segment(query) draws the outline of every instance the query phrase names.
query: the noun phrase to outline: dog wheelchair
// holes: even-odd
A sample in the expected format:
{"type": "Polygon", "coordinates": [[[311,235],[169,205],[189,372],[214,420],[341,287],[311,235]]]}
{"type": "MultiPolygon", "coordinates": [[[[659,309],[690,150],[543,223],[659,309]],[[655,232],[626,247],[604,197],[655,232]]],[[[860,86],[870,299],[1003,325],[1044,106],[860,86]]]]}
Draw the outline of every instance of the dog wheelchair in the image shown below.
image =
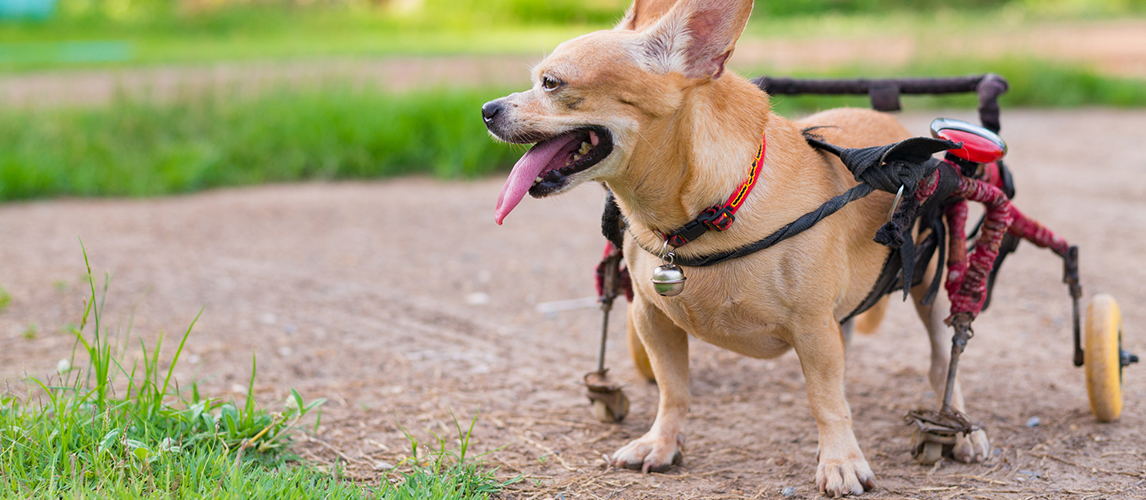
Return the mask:
{"type": "MultiPolygon", "coordinates": [[[[1003,161],[1008,148],[1000,136],[998,98],[1008,90],[1007,81],[995,74],[976,76],[949,78],[818,80],[759,77],[752,82],[771,95],[868,95],[876,111],[898,111],[902,94],[926,95],[977,93],[980,125],[941,117],[931,123],[932,146],[942,140],[943,159],[931,158],[932,150],[906,152],[917,161],[898,160],[895,155],[919,144],[913,139],[885,147],[847,150],[822,142],[813,129],[804,131],[809,145],[840,157],[867,191],[877,188],[896,194],[887,222],[875,239],[893,249],[869,296],[844,322],[876,304],[885,295],[920,284],[927,265],[937,251],[947,273],[937,273],[923,301],[928,304],[936,295],[941,276],[952,307],[946,322],[955,329],[943,400],[939,410],[914,410],[905,417],[915,428],[911,453],[920,464],[931,464],[950,454],[958,434],[970,434],[980,427],[950,405],[960,356],[973,333],[972,321],[990,305],[991,293],[1001,264],[1023,239],[1063,258],[1063,279],[1072,300],[1073,364],[1085,368],[1090,407],[1098,421],[1116,421],[1122,408],[1121,372],[1139,358],[1122,348],[1122,326],[1118,304],[1107,294],[1096,295],[1088,305],[1084,330],[1081,316],[1078,248],[1017,209],[1010,201],[1015,194],[1014,179],[1003,161]],[[967,232],[968,202],[979,202],[986,209],[981,219],[967,232]]],[[[584,377],[594,415],[603,422],[619,422],[628,414],[629,403],[620,385],[609,380],[604,362],[609,313],[616,297],[624,293],[631,299],[631,284],[623,262],[618,235],[625,222],[610,198],[602,220],[602,230],[609,242],[597,270],[597,289],[603,318],[597,370],[584,377]]],[[[654,283],[664,296],[679,293],[683,277],[654,283]]],[[[631,349],[640,372],[651,379],[648,362],[631,349]]]]}

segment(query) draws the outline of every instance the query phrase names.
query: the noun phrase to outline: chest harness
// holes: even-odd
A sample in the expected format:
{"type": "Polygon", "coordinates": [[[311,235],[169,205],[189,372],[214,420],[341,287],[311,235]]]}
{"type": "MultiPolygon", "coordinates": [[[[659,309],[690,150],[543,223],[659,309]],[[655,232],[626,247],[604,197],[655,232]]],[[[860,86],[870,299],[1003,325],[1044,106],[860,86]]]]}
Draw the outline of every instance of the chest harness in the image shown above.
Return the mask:
{"type": "MultiPolygon", "coordinates": [[[[939,249],[942,262],[946,245],[942,219],[943,205],[955,191],[958,184],[958,174],[945,162],[932,158],[934,153],[960,147],[958,143],[940,139],[917,137],[889,145],[856,149],[839,147],[825,142],[812,128],[804,131],[806,141],[816,149],[839,157],[859,184],[761,239],[735,249],[702,256],[676,256],[674,251],[707,232],[727,230],[735,220],[735,215],[759,178],[766,152],[766,137],[762,134],[760,147],[749,174],[723,205],[715,205],[704,210],[695,219],[672,231],[660,234],[665,242],[661,251],[642,247],[645,251],[662,257],[666,265],[657,270],[676,269],[676,265],[691,267],[705,267],[753,254],[803,232],[853,201],[863,198],[877,189],[898,195],[888,221],[876,232],[875,241],[892,249],[880,275],[868,296],[841,323],[870,308],[884,295],[902,287],[905,292],[922,280],[922,274],[935,250],[939,249]],[[923,219],[930,232],[917,248],[912,234],[916,220],[923,219]]],[[[625,223],[619,209],[610,192],[602,219],[602,232],[615,248],[621,248],[625,223]]],[[[938,272],[925,295],[925,303],[930,303],[938,291],[939,277],[938,272]]],[[[675,283],[684,284],[682,272],[675,283]]]]}

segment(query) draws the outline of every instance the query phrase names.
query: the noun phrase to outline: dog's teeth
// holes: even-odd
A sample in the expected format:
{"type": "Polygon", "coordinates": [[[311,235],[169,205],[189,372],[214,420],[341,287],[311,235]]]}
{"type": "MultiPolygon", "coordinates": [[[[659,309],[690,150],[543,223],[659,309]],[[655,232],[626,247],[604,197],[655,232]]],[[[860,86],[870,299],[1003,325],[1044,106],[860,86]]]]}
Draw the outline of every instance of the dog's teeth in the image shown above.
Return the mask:
{"type": "Polygon", "coordinates": [[[574,154],[572,157],[572,161],[575,162],[581,158],[582,158],[582,155],[580,154],[574,154]]]}
{"type": "Polygon", "coordinates": [[[578,151],[579,155],[584,155],[591,149],[591,145],[587,142],[582,142],[579,150],[578,151]]]}
{"type": "Polygon", "coordinates": [[[542,182],[543,181],[542,177],[538,176],[539,177],[536,177],[533,183],[533,184],[537,184],[542,182]]]}

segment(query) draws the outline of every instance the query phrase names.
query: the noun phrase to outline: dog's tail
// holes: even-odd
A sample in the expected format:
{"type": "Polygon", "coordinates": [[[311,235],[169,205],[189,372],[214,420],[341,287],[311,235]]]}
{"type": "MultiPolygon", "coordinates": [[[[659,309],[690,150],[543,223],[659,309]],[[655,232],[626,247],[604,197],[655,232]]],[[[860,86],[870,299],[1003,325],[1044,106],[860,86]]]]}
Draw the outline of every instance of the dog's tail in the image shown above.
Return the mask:
{"type": "Polygon", "coordinates": [[[872,334],[876,332],[886,313],[889,302],[888,296],[886,294],[883,298],[865,312],[856,317],[855,322],[856,330],[864,334],[872,334]]]}

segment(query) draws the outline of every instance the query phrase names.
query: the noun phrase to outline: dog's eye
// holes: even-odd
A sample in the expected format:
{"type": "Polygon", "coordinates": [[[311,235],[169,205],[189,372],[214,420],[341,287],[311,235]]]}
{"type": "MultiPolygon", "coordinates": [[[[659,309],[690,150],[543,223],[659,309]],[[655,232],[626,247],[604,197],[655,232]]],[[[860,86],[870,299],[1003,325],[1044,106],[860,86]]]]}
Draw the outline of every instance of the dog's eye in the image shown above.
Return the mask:
{"type": "Polygon", "coordinates": [[[543,87],[546,91],[550,91],[554,90],[558,88],[564,84],[564,82],[554,78],[547,76],[543,76],[541,82],[543,87]]]}

